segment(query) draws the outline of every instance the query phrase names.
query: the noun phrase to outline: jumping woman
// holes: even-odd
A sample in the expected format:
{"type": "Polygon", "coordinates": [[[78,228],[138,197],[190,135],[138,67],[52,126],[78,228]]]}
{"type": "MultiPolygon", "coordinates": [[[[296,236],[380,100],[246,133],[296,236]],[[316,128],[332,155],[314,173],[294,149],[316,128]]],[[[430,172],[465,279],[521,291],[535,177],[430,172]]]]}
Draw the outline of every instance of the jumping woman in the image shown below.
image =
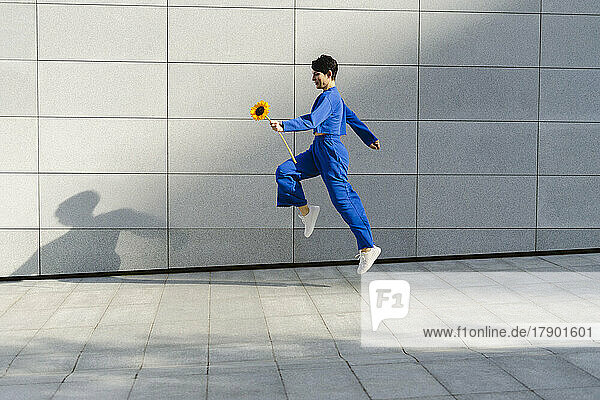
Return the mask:
{"type": "Polygon", "coordinates": [[[322,89],[322,93],[316,98],[310,113],[287,121],[271,121],[272,129],[279,132],[313,130],[315,137],[309,149],[295,156],[297,164],[290,158],[276,168],[277,196],[277,207],[287,207],[294,206],[298,208],[298,214],[305,226],[304,234],[307,238],[313,233],[320,207],[316,205],[308,205],[300,181],[321,175],[333,205],[356,237],[359,253],[354,257],[360,259],[357,273],[362,274],[369,270],[382,251],[380,247],[374,245],[370,225],[360,198],[353,189],[347,178],[349,159],[348,151],[340,139],[340,135],[346,135],[346,123],[350,125],[363,142],[372,149],[380,150],[379,141],[367,127],[345,104],[335,84],[335,80],[338,69],[336,60],[327,55],[322,55],[312,62],[312,79],[318,89],[322,89]]]}

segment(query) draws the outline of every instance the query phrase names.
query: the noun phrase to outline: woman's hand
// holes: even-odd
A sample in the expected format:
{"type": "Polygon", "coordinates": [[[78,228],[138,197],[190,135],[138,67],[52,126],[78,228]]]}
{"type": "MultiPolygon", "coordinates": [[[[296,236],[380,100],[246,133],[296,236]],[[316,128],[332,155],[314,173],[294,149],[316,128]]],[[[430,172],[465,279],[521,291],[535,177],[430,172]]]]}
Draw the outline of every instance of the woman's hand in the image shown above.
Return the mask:
{"type": "Polygon", "coordinates": [[[369,145],[370,148],[378,150],[380,149],[380,145],[379,140],[376,140],[376,141],[369,145]]]}
{"type": "Polygon", "coordinates": [[[282,125],[278,122],[280,121],[275,120],[271,120],[270,123],[272,129],[277,132],[282,132],[284,131],[282,125]]]}

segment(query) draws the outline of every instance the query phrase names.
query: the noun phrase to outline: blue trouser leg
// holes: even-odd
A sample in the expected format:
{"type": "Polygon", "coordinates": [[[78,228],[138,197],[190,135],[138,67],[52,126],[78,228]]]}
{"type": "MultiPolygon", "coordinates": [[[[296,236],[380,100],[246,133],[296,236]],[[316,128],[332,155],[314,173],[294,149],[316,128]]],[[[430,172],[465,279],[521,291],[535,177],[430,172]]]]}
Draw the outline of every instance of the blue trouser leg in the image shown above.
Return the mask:
{"type": "Polygon", "coordinates": [[[297,163],[296,165],[291,158],[278,166],[276,170],[277,194],[277,207],[286,207],[293,206],[300,207],[306,205],[307,203],[300,181],[320,174],[315,165],[311,146],[308,150],[295,156],[297,163]]]}
{"type": "Polygon", "coordinates": [[[313,152],[315,156],[315,163],[321,174],[323,180],[329,193],[330,198],[334,206],[348,225],[356,238],[358,249],[366,248],[370,248],[374,246],[371,229],[365,210],[359,197],[348,181],[347,174],[349,159],[347,150],[339,138],[340,137],[325,135],[323,136],[316,136],[313,146],[314,146],[313,152]]]}

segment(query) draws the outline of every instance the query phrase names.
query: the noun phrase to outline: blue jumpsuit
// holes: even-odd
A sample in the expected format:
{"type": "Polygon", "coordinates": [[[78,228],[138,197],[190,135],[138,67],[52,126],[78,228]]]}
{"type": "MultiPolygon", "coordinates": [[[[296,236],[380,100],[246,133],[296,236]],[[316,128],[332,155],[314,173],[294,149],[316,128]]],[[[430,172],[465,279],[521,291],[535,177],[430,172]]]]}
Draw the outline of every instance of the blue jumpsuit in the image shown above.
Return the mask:
{"type": "Polygon", "coordinates": [[[297,164],[290,158],[276,168],[277,196],[277,207],[301,206],[308,205],[300,182],[301,180],[321,175],[333,204],[356,237],[358,249],[374,247],[370,225],[360,198],[348,181],[347,175],[349,160],[348,152],[339,137],[346,134],[346,122],[350,125],[367,146],[378,140],[373,134],[344,103],[335,85],[320,94],[315,101],[309,114],[282,122],[285,131],[297,131],[313,129],[313,133],[328,133],[324,135],[316,135],[308,150],[295,156],[297,164]]]}

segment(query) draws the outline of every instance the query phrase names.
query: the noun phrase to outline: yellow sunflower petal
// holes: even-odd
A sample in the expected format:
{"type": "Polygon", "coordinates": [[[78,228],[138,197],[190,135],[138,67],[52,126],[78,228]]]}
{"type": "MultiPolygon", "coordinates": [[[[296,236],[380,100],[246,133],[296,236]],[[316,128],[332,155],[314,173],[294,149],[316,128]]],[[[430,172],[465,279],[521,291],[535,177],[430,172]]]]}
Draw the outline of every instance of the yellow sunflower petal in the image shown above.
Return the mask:
{"type": "Polygon", "coordinates": [[[256,120],[261,120],[265,119],[265,118],[269,112],[269,108],[270,108],[269,104],[265,101],[263,100],[259,100],[255,105],[251,107],[250,112],[251,116],[256,120]],[[261,114],[262,115],[257,115],[256,112],[258,108],[260,108],[261,106],[263,110],[261,114]]]}

